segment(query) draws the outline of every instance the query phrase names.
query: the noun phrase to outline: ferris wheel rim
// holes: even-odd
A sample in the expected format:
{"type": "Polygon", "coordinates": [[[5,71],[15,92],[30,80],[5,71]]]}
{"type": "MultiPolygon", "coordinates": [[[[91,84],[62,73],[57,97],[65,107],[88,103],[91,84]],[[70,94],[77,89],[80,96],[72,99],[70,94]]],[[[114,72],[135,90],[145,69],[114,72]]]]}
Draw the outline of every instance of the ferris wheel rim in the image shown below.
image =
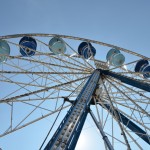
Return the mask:
{"type": "Polygon", "coordinates": [[[39,37],[37,36],[46,37],[58,37],[70,39],[84,41],[93,43],[109,47],[118,49],[119,50],[135,55],[147,60],[150,60],[150,58],[149,58],[145,56],[132,51],[118,46],[102,42],[96,40],[92,40],[90,39],[84,38],[73,36],[64,35],[58,34],[54,34],[38,33],[27,33],[25,34],[15,34],[3,36],[0,36],[0,39],[4,39],[15,38],[26,36],[35,36],[39,37]]]}

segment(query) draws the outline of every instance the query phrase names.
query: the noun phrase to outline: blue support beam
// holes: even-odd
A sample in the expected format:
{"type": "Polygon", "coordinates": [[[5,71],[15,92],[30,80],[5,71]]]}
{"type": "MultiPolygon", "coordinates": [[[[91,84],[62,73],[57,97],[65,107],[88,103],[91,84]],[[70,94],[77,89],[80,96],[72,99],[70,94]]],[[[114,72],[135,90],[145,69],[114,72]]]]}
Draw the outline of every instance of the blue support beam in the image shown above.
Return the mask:
{"type": "Polygon", "coordinates": [[[79,137],[87,115],[88,111],[88,110],[92,96],[96,87],[100,77],[100,73],[99,70],[95,70],[88,80],[78,96],[75,102],[70,109],[62,121],[52,138],[48,143],[45,148],[44,150],[73,150],[75,147],[79,137]]]}
{"type": "Polygon", "coordinates": [[[71,138],[69,142],[70,144],[68,148],[68,149],[73,150],[74,150],[76,145],[81,132],[85,121],[88,113],[89,111],[89,105],[86,110],[85,108],[85,110],[81,117],[80,121],[79,121],[76,129],[74,134],[71,136],[74,136],[72,140],[71,138]]]}
{"type": "Polygon", "coordinates": [[[135,87],[146,91],[150,92],[150,84],[143,82],[142,80],[134,79],[130,77],[128,77],[124,75],[117,73],[107,70],[105,70],[99,69],[101,73],[102,74],[107,75],[121,81],[122,82],[135,87]]]}
{"type": "MultiPolygon", "coordinates": [[[[124,115],[115,108],[115,110],[119,117],[119,121],[122,123],[137,135],[146,142],[150,145],[150,136],[148,135],[147,134],[147,133],[138,126],[124,115]]],[[[115,113],[109,104],[104,104],[106,103],[102,104],[106,107],[103,108],[107,109],[115,118],[115,113]]],[[[98,105],[102,106],[101,104],[98,105]]]]}

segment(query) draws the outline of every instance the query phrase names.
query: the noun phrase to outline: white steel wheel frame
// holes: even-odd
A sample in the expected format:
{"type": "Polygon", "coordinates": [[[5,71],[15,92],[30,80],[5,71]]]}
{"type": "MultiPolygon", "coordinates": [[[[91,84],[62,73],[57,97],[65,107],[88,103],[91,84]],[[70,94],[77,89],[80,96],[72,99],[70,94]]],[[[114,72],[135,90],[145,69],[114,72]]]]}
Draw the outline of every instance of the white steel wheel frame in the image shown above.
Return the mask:
{"type": "MultiPolygon", "coordinates": [[[[1,90],[0,99],[0,107],[1,111],[0,116],[2,123],[0,130],[0,137],[3,138],[24,130],[25,127],[30,126],[36,126],[38,121],[41,123],[37,125],[46,126],[45,137],[60,110],[61,112],[53,128],[51,136],[57,128],[61,120],[71,105],[68,101],[64,103],[64,97],[67,97],[73,101],[79,93],[83,86],[94,69],[98,68],[111,70],[135,79],[143,80],[143,82],[150,83],[148,79],[144,79],[141,73],[135,73],[134,70],[135,63],[141,58],[149,60],[149,58],[126,49],[109,44],[97,41],[76,37],[52,34],[19,34],[15,35],[1,36],[0,39],[7,41],[11,49],[11,53],[6,62],[0,64],[0,86],[1,90]],[[116,48],[125,54],[126,60],[125,65],[117,67],[109,66],[106,61],[97,59],[97,55],[87,60],[80,56],[79,56],[77,51],[78,45],[83,41],[90,42],[96,47],[97,53],[101,51],[100,49],[107,49],[107,51],[111,48],[116,48]],[[32,36],[36,41],[38,46],[35,55],[30,57],[23,57],[19,52],[20,45],[18,43],[23,36],[32,36]],[[64,54],[55,55],[50,52],[48,42],[54,36],[63,38],[67,48],[67,52],[64,54]],[[127,60],[131,55],[132,59],[127,60]]],[[[100,85],[97,93],[93,98],[93,104],[90,108],[95,115],[98,121],[102,126],[105,133],[109,139],[114,149],[120,149],[121,145],[122,150],[130,147],[132,149],[146,149],[149,145],[124,125],[118,121],[116,117],[112,115],[110,111],[106,109],[105,104],[113,104],[113,108],[116,109],[141,128],[150,136],[150,119],[149,121],[150,113],[150,105],[149,107],[150,96],[148,92],[127,85],[107,76],[103,76],[99,82],[100,85]]],[[[105,144],[102,140],[96,139],[98,142],[106,148],[105,144]]],[[[39,148],[41,143],[38,143],[37,148],[39,148]]],[[[27,136],[31,137],[28,133],[27,136]]],[[[101,138],[100,134],[99,138],[101,138]]]]}

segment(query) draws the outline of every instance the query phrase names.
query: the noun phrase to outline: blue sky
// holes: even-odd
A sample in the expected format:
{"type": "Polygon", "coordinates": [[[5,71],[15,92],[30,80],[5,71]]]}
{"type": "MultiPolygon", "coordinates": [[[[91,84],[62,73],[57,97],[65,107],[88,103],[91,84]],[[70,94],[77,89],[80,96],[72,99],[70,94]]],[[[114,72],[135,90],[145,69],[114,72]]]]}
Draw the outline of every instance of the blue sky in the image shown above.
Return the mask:
{"type": "MultiPolygon", "coordinates": [[[[49,33],[76,36],[100,41],[112,44],[135,51],[136,52],[150,57],[150,1],[148,0],[104,0],[41,0],[0,0],[0,36],[13,34],[26,33],[49,33]]],[[[15,150],[17,149],[12,149],[8,146],[11,141],[6,142],[6,140],[2,142],[2,149],[6,145],[10,148],[2,150],[15,150]]],[[[19,132],[14,134],[11,138],[15,137],[15,134],[19,134],[19,132]]],[[[27,137],[23,137],[23,141],[25,141],[27,137]]],[[[26,144],[27,148],[25,149],[30,149],[26,144]]]]}
{"type": "Polygon", "coordinates": [[[25,0],[27,1],[19,0],[15,0],[11,1],[5,0],[1,0],[0,10],[1,16],[1,30],[0,34],[3,35],[21,33],[54,33],[84,37],[101,41],[113,44],[139,52],[146,51],[150,46],[149,42],[150,34],[149,28],[150,24],[149,11],[149,1],[147,0],[142,1],[140,0],[133,1],[127,0],[114,0],[116,1],[109,0],[105,1],[99,0],[84,0],[80,1],[78,0],[74,1],[66,0],[25,0]]]}

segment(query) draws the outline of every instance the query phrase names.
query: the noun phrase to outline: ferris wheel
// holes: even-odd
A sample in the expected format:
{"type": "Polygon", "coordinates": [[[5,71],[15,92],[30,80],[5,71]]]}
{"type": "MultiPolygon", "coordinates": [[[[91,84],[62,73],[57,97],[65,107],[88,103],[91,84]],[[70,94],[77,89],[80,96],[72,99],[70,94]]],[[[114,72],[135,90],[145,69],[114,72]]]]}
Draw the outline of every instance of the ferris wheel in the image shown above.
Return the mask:
{"type": "Polygon", "coordinates": [[[84,125],[87,121],[87,116],[90,117],[98,130],[101,141],[99,148],[103,145],[106,150],[128,149],[144,149],[150,145],[150,79],[150,71],[149,58],[135,52],[113,45],[93,40],[70,36],[54,34],[18,34],[14,35],[0,36],[0,112],[1,120],[0,137],[3,138],[14,134],[31,126],[36,126],[38,121],[42,126],[48,126],[44,139],[41,141],[39,149],[50,150],[72,150],[76,148],[76,144],[80,141],[80,136],[84,125]]]}

